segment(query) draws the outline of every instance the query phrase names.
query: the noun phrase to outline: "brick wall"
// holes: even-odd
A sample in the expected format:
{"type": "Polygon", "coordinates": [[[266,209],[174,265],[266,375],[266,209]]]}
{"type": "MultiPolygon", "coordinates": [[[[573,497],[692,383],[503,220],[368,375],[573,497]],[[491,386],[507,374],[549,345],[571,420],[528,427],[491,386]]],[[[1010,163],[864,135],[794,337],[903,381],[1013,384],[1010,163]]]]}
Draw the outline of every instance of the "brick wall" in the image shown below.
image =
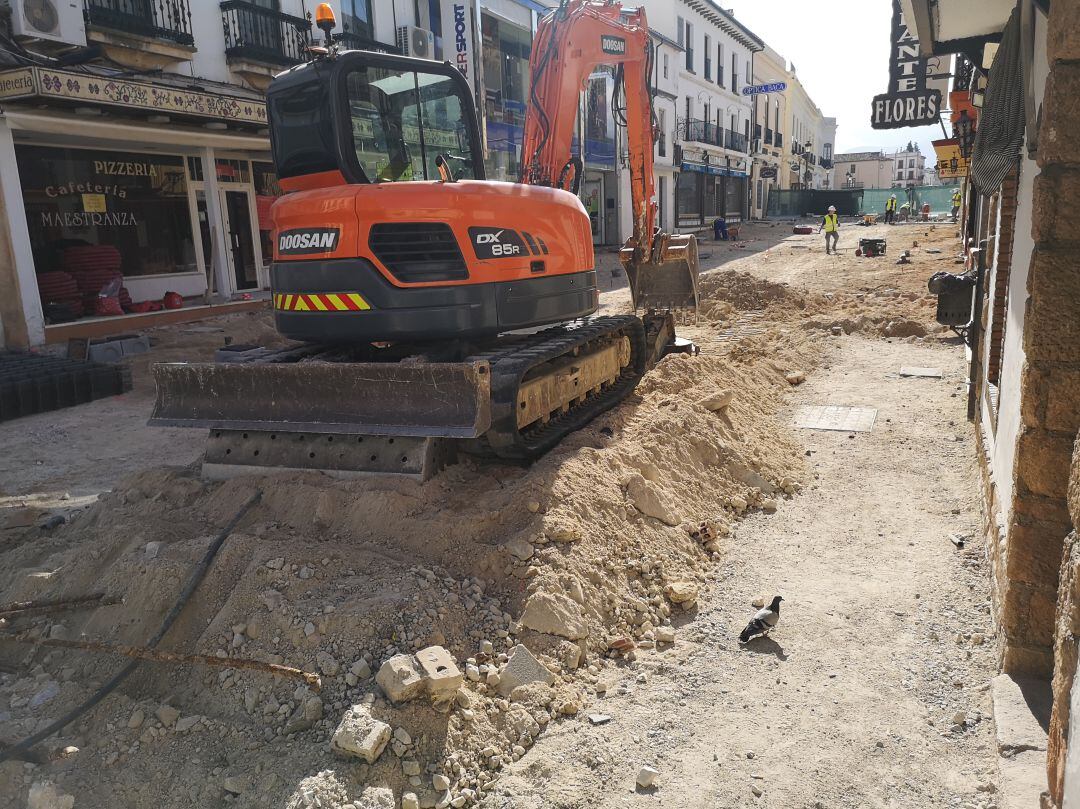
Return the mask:
{"type": "MultiPolygon", "coordinates": [[[[1075,531],[1066,539],[1060,572],[1060,580],[1055,628],[1055,664],[1053,682],[1054,703],[1049,731],[1047,764],[1050,801],[1044,801],[1044,806],[1055,807],[1062,805],[1072,697],[1077,667],[1080,635],[1080,539],[1075,531]]],[[[1069,510],[1074,525],[1080,525],[1080,437],[1078,437],[1074,450],[1068,497],[1069,510]]]]}
{"type": "Polygon", "coordinates": [[[1066,498],[1074,442],[1080,427],[1080,274],[1077,270],[1077,257],[1080,253],[1080,229],[1076,228],[1074,212],[1080,208],[1080,27],[1080,0],[1062,0],[1053,4],[1049,20],[1048,55],[1050,70],[1046,85],[1037,158],[1041,173],[1035,177],[1032,234],[1035,244],[1027,277],[1029,298],[1024,323],[1023,343],[1026,357],[1021,379],[1021,423],[1014,462],[1011,520],[1005,531],[1006,541],[998,560],[996,608],[1003,647],[1002,666],[1007,671],[1048,676],[1052,672],[1055,619],[1063,548],[1073,526],[1066,498]]]}
{"type": "Polygon", "coordinates": [[[987,380],[994,385],[999,384],[1002,355],[1006,323],[1007,294],[1012,265],[1015,224],[1019,178],[1019,164],[1005,180],[1002,186],[1000,197],[1000,223],[997,247],[992,309],[989,326],[989,348],[987,370],[987,380]]]}

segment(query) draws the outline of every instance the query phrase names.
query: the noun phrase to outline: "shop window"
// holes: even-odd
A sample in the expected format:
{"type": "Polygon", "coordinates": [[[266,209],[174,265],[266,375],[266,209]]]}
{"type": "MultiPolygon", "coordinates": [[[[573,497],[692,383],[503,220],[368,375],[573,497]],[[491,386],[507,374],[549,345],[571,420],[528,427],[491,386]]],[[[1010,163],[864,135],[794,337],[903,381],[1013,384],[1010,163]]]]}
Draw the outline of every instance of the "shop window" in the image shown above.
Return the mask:
{"type": "Polygon", "coordinates": [[[199,157],[188,157],[187,159],[188,175],[190,180],[194,182],[202,182],[204,178],[203,174],[202,161],[199,157]]]}
{"type": "Polygon", "coordinates": [[[36,271],[70,271],[78,268],[66,266],[65,247],[105,244],[116,248],[121,258],[120,270],[125,277],[197,272],[188,190],[188,177],[183,157],[106,151],[18,145],[16,153],[36,271]]]}
{"type": "Polygon", "coordinates": [[[683,171],[678,177],[677,183],[676,202],[678,221],[680,225],[691,224],[698,224],[703,220],[701,215],[703,175],[696,172],[683,171]]]}
{"type": "Polygon", "coordinates": [[[482,13],[481,22],[483,69],[486,94],[485,103],[487,136],[488,144],[487,173],[489,178],[503,180],[516,179],[520,172],[520,154],[524,128],[527,92],[530,85],[529,61],[531,49],[531,33],[526,29],[512,24],[486,13],[482,13]]]}
{"type": "Polygon", "coordinates": [[[611,67],[602,66],[590,76],[586,87],[585,108],[585,138],[584,159],[586,164],[614,168],[615,164],[615,125],[610,113],[611,105],[610,98],[614,88],[614,80],[611,67]]]}
{"type": "Polygon", "coordinates": [[[273,252],[273,246],[271,238],[272,225],[271,210],[273,203],[283,192],[278,182],[278,178],[272,164],[255,162],[252,165],[252,174],[254,179],[256,208],[257,212],[258,226],[264,265],[269,265],[273,252]]]}
{"type": "Polygon", "coordinates": [[[242,183],[246,184],[250,182],[249,162],[243,160],[221,159],[220,158],[215,160],[217,179],[219,182],[242,183]]]}

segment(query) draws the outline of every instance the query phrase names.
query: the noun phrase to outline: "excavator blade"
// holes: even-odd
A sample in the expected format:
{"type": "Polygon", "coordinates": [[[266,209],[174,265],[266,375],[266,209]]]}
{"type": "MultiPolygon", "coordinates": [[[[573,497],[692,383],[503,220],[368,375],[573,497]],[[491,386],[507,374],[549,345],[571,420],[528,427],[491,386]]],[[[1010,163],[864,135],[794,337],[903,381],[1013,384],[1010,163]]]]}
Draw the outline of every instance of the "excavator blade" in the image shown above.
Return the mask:
{"type": "Polygon", "coordinates": [[[659,260],[636,261],[629,247],[622,250],[623,262],[631,292],[634,309],[647,311],[679,311],[692,313],[696,319],[699,302],[698,282],[699,272],[697,245],[695,236],[660,235],[659,260]]]}
{"type": "Polygon", "coordinates": [[[292,363],[157,363],[153,367],[158,396],[149,423],[158,426],[204,427],[226,430],[278,431],[296,433],[473,438],[483,435],[490,427],[490,368],[486,361],[450,363],[308,362],[292,363]]]}

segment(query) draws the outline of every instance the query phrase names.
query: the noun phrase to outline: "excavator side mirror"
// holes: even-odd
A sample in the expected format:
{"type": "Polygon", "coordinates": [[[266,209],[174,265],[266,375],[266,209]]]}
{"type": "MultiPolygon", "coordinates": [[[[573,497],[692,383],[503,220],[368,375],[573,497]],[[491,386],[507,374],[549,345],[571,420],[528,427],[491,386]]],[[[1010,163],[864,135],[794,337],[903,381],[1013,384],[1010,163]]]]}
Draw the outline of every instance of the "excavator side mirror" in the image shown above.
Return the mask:
{"type": "Polygon", "coordinates": [[[441,182],[448,183],[456,182],[451,169],[447,160],[442,154],[436,155],[435,163],[441,182]]]}

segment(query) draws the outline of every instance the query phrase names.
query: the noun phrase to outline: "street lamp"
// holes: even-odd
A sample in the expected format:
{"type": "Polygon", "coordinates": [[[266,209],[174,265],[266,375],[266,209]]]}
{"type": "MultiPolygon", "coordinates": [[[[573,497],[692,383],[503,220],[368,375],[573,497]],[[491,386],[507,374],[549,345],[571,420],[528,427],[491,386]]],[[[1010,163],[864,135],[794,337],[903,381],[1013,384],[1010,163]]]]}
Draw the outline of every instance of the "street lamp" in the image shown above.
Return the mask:
{"type": "Polygon", "coordinates": [[[970,158],[975,138],[975,131],[974,122],[970,117],[967,110],[965,109],[960,111],[960,117],[954,126],[954,134],[959,143],[961,154],[966,160],[970,158]]]}

